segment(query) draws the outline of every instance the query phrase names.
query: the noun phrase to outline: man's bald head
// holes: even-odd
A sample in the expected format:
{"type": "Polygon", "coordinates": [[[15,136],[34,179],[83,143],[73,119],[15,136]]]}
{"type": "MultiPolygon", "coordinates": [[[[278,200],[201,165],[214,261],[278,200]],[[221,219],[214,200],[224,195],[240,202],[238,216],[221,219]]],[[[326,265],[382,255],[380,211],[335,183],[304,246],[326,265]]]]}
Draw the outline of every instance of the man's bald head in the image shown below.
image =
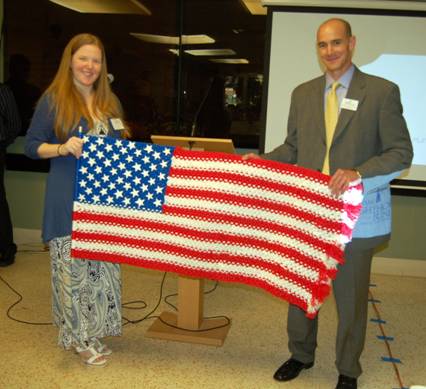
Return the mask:
{"type": "Polygon", "coordinates": [[[319,26],[318,31],[323,27],[328,24],[331,23],[341,23],[344,27],[345,32],[347,37],[351,37],[352,35],[352,29],[350,24],[346,20],[339,18],[333,18],[329,19],[324,22],[319,26]]]}

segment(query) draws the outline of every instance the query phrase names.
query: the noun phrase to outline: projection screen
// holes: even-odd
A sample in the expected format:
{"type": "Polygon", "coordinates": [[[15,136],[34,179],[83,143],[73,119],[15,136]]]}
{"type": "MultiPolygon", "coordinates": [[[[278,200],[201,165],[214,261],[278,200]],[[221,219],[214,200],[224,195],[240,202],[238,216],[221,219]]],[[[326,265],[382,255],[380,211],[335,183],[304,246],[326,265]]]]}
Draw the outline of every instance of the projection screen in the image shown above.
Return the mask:
{"type": "Polygon", "coordinates": [[[320,75],[322,71],[316,53],[315,41],[317,27],[324,21],[332,17],[340,17],[349,21],[357,40],[353,61],[363,71],[386,78],[398,84],[400,88],[405,118],[409,128],[414,148],[413,166],[396,181],[394,186],[411,189],[426,190],[426,22],[423,13],[409,14],[366,14],[368,10],[362,10],[363,14],[351,13],[360,11],[352,9],[347,13],[342,9],[322,9],[317,7],[311,11],[309,8],[273,7],[268,10],[270,21],[270,51],[267,65],[266,118],[264,148],[266,152],[282,143],[286,135],[287,118],[292,90],[299,84],[320,75]]]}

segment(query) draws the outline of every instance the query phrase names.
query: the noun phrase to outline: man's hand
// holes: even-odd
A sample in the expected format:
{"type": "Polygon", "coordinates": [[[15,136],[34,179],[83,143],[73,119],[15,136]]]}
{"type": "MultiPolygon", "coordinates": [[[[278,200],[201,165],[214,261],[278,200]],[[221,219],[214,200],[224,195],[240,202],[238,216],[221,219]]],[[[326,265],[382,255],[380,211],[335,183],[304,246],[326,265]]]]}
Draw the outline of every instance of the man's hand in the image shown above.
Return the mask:
{"type": "Polygon", "coordinates": [[[351,182],[359,180],[360,178],[358,174],[355,170],[345,169],[338,169],[332,177],[329,183],[329,187],[333,195],[339,196],[348,189],[349,185],[351,182]]]}
{"type": "Polygon", "coordinates": [[[243,155],[242,154],[242,158],[243,160],[254,159],[261,159],[261,158],[258,154],[252,153],[248,153],[243,155]]]}

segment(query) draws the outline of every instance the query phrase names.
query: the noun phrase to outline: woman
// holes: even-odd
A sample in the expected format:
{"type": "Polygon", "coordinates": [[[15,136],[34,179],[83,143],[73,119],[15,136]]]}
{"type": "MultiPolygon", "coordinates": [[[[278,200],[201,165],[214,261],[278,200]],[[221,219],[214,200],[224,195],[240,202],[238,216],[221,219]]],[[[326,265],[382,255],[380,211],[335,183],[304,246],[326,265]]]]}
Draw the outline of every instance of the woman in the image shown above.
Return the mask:
{"type": "Polygon", "coordinates": [[[79,135],[79,131],[93,135],[120,137],[124,131],[121,106],[118,100],[111,90],[107,78],[107,69],[104,48],[99,38],[90,34],[79,34],[70,40],[64,50],[59,68],[53,81],[42,96],[37,106],[26,137],[25,154],[31,158],[50,158],[50,170],[47,181],[43,226],[43,240],[49,243],[51,260],[54,322],[59,328],[59,345],[67,349],[74,347],[86,364],[100,366],[106,363],[106,357],[112,351],[98,339],[108,336],[121,336],[121,287],[120,268],[118,264],[85,260],[75,260],[70,257],[71,240],[72,208],[76,163],[82,152],[83,141],[79,135]]]}

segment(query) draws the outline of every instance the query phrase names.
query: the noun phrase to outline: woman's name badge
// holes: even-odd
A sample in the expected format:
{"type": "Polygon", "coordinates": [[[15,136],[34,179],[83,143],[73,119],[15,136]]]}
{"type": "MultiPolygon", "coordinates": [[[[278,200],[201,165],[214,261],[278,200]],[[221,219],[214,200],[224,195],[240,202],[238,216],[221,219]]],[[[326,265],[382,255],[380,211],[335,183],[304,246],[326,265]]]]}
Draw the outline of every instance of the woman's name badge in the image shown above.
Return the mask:
{"type": "Polygon", "coordinates": [[[124,126],[122,120],[118,118],[114,118],[110,119],[111,124],[114,130],[124,130],[124,126]]]}

